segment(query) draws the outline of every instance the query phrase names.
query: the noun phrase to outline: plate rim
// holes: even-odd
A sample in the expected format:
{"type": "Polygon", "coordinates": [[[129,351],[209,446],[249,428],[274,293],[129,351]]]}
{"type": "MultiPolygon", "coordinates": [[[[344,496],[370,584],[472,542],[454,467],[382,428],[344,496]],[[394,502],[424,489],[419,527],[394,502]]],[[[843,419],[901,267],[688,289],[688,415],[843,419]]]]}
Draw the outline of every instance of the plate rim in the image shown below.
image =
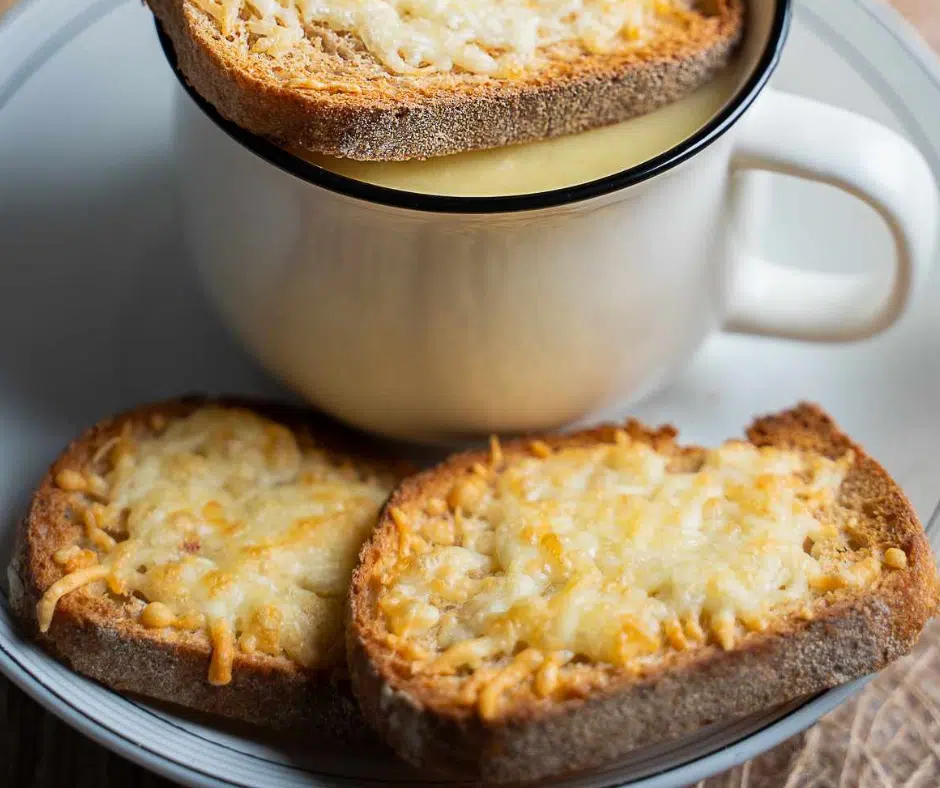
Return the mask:
{"type": "MultiPolygon", "coordinates": [[[[0,670],[10,681],[54,715],[100,745],[145,768],[179,783],[202,788],[242,788],[249,784],[235,782],[197,770],[148,748],[95,719],[81,708],[71,704],[25,668],[10,648],[35,648],[0,636],[0,670]]],[[[739,765],[805,729],[862,688],[874,676],[866,676],[822,693],[780,718],[720,750],[624,785],[633,788],[660,788],[691,783],[739,765]]],[[[14,61],[0,87],[0,111],[44,64],[76,36],[125,4],[130,0],[69,0],[68,7],[74,12],[50,31],[47,23],[42,28],[48,34],[14,61]]],[[[845,13],[863,13],[878,25],[926,75],[940,94],[940,60],[911,24],[894,8],[876,0],[844,0],[845,13]]],[[[36,21],[56,0],[21,0],[20,4],[0,20],[0,47],[12,38],[15,31],[36,21]]],[[[932,542],[940,540],[940,504],[938,500],[924,527],[932,542]]],[[[819,19],[809,0],[796,0],[796,19],[808,14],[819,19]]],[[[873,62],[872,55],[856,49],[849,37],[840,37],[840,41],[868,65],[873,62]]],[[[940,149],[931,144],[934,164],[936,170],[940,149]]],[[[331,774],[330,779],[345,779],[331,774]]]]}

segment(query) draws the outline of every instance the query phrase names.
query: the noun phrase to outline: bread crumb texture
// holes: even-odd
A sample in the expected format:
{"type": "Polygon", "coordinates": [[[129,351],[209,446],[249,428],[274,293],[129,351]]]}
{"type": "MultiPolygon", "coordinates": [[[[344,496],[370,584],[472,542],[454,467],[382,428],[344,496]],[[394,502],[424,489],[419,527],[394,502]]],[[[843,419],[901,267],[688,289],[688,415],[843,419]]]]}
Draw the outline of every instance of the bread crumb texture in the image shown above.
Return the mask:
{"type": "Polygon", "coordinates": [[[362,160],[420,159],[567,135],[625,120],[676,100],[706,83],[727,64],[744,30],[744,0],[367,0],[146,0],[172,42],[179,69],[194,89],[227,119],[280,145],[362,160]]]}

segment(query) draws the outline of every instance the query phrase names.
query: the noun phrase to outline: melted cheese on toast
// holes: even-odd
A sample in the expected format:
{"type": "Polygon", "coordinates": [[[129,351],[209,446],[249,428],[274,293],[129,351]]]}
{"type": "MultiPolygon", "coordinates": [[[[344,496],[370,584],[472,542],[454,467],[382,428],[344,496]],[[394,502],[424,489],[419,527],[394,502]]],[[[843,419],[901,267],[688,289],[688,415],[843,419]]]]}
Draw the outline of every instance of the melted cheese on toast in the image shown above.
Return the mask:
{"type": "Polygon", "coordinates": [[[693,0],[191,0],[213,18],[225,36],[244,25],[250,37],[252,51],[280,55],[303,43],[313,25],[323,25],[339,33],[351,33],[393,74],[412,74],[458,70],[494,76],[512,76],[536,61],[538,50],[560,43],[575,43],[588,53],[604,54],[649,42],[666,25],[682,25],[695,7],[693,0]]]}
{"type": "Polygon", "coordinates": [[[343,662],[342,628],[348,584],[360,547],[372,529],[391,484],[302,440],[289,428],[243,408],[202,407],[185,418],[171,420],[156,433],[137,437],[129,429],[100,449],[98,460],[111,466],[105,475],[71,469],[60,473],[56,483],[73,493],[84,520],[91,550],[77,546],[58,552],[56,559],[69,573],[46,593],[39,605],[40,626],[48,629],[58,598],[76,586],[76,575],[84,571],[86,581],[104,580],[113,594],[142,598],[146,604],[138,620],[149,628],[205,629],[216,648],[209,677],[215,684],[229,681],[235,651],[284,656],[305,667],[329,667],[343,662]]]}
{"type": "Polygon", "coordinates": [[[416,671],[465,679],[461,700],[478,704],[484,718],[497,714],[504,692],[528,686],[543,696],[559,687],[559,666],[589,663],[634,671],[670,654],[712,644],[730,650],[748,632],[766,630],[783,614],[812,615],[811,603],[830,589],[867,586],[879,576],[886,558],[850,542],[855,517],[838,507],[839,489],[854,460],[851,452],[838,459],[733,441],[695,456],[664,453],[620,430],[615,443],[553,449],[540,440],[530,444],[528,455],[511,454],[505,461],[498,443],[494,443],[489,466],[478,463],[456,477],[447,491],[405,502],[388,512],[398,532],[399,552],[378,563],[382,583],[377,602],[390,646],[412,660],[416,671]]]}

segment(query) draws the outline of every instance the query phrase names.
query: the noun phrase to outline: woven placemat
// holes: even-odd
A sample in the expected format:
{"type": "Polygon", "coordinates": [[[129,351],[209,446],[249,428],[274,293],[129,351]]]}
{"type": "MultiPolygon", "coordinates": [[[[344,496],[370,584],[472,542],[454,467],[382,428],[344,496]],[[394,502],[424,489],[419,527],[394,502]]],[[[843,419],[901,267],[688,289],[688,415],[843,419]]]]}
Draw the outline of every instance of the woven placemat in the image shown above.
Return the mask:
{"type": "Polygon", "coordinates": [[[940,783],[940,621],[935,620],[928,626],[913,653],[886,670],[853,699],[830,713],[807,732],[788,741],[769,752],[721,776],[701,783],[702,788],[918,788],[936,788],[940,783]]]}

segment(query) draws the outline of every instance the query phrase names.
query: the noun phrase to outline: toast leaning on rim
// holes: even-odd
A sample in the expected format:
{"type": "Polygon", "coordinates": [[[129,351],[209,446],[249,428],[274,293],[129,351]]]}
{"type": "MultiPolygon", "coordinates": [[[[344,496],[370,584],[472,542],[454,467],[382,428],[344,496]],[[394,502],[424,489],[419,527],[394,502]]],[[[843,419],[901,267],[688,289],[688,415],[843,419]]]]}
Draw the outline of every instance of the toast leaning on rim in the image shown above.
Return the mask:
{"type": "Polygon", "coordinates": [[[715,450],[679,446],[671,427],[652,431],[637,424],[519,442],[458,456],[405,482],[393,493],[353,575],[347,636],[350,677],[365,718],[408,761],[463,777],[499,781],[529,780],[597,765],[641,746],[680,735],[712,722],[740,716],[868,674],[909,651],[939,601],[934,558],[912,507],[886,472],[814,405],[759,419],[748,429],[748,442],[732,441],[715,450]]]}
{"type": "Polygon", "coordinates": [[[682,97],[706,82],[727,63],[744,28],[744,0],[581,0],[575,3],[513,0],[322,0],[146,0],[173,44],[180,70],[187,81],[227,119],[278,144],[361,160],[399,160],[428,157],[567,135],[621,121],[682,97]]]}
{"type": "Polygon", "coordinates": [[[370,533],[383,500],[403,473],[399,463],[382,457],[321,418],[301,410],[249,401],[189,398],[137,409],[97,425],[73,442],[54,463],[38,489],[20,531],[9,573],[12,607],[32,635],[73,668],[114,688],[272,727],[302,725],[346,737],[363,727],[345,679],[343,630],[346,593],[359,548],[370,533]]]}

